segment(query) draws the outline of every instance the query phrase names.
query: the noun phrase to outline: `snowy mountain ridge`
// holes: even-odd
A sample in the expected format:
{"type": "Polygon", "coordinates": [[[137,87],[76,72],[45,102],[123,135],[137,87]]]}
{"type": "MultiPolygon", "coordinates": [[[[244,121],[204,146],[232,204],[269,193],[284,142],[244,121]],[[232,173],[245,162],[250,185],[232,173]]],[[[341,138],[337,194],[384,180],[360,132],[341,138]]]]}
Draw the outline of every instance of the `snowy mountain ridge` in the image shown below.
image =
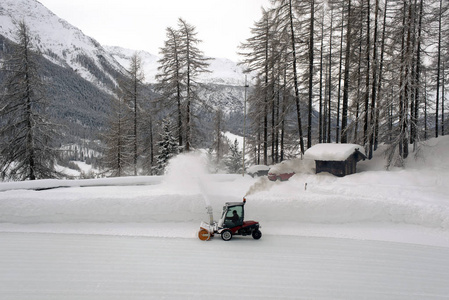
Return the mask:
{"type": "MultiPolygon", "coordinates": [[[[76,132],[87,130],[87,135],[94,134],[98,127],[104,126],[109,107],[109,98],[118,82],[123,79],[130,64],[128,59],[137,51],[119,47],[102,46],[93,38],[86,35],[79,29],[60,18],[36,0],[1,0],[0,5],[0,60],[3,53],[9,53],[12,42],[17,42],[17,35],[18,23],[23,20],[29,28],[33,45],[44,58],[41,65],[43,74],[48,82],[48,94],[55,102],[53,114],[71,124],[70,128],[77,127],[76,132]]],[[[202,74],[198,81],[205,83],[206,87],[199,92],[201,97],[212,107],[221,108],[227,114],[231,114],[228,130],[234,130],[239,128],[244,98],[244,89],[245,76],[242,68],[230,60],[222,58],[210,60],[210,73],[202,74]]],[[[157,72],[159,56],[143,51],[136,52],[141,56],[146,83],[154,84],[157,72]]],[[[212,116],[203,116],[203,119],[212,120],[212,116]]]]}
{"type": "MultiPolygon", "coordinates": [[[[60,18],[36,0],[1,0],[0,5],[0,34],[17,43],[16,31],[18,23],[23,19],[28,26],[33,39],[33,44],[42,54],[46,58],[54,63],[66,68],[70,68],[79,74],[83,78],[93,83],[104,91],[111,90],[103,83],[104,73],[108,79],[115,83],[114,72],[124,73],[124,69],[129,68],[129,58],[136,52],[141,56],[145,75],[147,83],[154,83],[158,65],[159,56],[143,51],[138,51],[118,47],[102,46],[93,38],[86,35],[79,29],[60,18]],[[97,74],[100,70],[103,74],[97,74]]],[[[223,58],[217,58],[210,61],[210,73],[201,75],[200,82],[230,85],[244,85],[243,69],[234,62],[223,58]]]]}
{"type": "Polygon", "coordinates": [[[83,78],[93,83],[98,87],[105,91],[109,90],[91,68],[97,68],[103,72],[110,81],[115,82],[115,78],[109,68],[119,72],[123,71],[122,66],[94,39],[85,35],[82,31],[57,16],[36,0],[2,0],[0,4],[0,34],[17,43],[16,31],[17,33],[17,23],[23,20],[26,23],[30,30],[34,45],[44,57],[56,64],[66,68],[71,68],[83,78]],[[90,67],[86,65],[94,64],[90,67]]]}
{"type": "MultiPolygon", "coordinates": [[[[244,86],[245,76],[242,67],[237,65],[237,63],[225,58],[211,58],[209,62],[210,63],[209,67],[210,73],[204,73],[199,76],[200,83],[239,86],[244,86]]],[[[130,58],[136,53],[141,57],[145,76],[145,82],[150,83],[156,83],[155,77],[158,72],[158,62],[160,56],[152,54],[146,51],[140,50],[132,50],[117,46],[103,46],[123,67],[128,68],[130,63],[130,58]]]]}

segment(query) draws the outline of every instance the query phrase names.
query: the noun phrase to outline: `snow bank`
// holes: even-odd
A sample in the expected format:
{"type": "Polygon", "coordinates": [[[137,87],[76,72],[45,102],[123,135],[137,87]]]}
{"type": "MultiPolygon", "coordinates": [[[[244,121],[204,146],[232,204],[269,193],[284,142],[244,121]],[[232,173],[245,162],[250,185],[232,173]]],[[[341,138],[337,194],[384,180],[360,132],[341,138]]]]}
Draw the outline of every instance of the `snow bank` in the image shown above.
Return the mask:
{"type": "Polygon", "coordinates": [[[205,214],[205,207],[212,204],[211,198],[220,199],[221,205],[227,200],[229,196],[216,195],[216,191],[222,186],[232,183],[238,175],[211,175],[207,173],[206,158],[203,154],[182,154],[171,160],[165,176],[150,176],[79,180],[42,180],[23,182],[8,182],[0,183],[0,215],[0,223],[17,223],[21,224],[40,223],[80,223],[84,222],[97,223],[113,222],[124,223],[132,222],[137,223],[179,222],[201,221],[205,214]]]}
{"type": "Polygon", "coordinates": [[[122,177],[110,178],[90,179],[68,180],[64,180],[50,179],[29,181],[17,182],[0,182],[0,192],[11,190],[42,190],[59,188],[78,187],[107,186],[128,186],[143,185],[160,184],[162,177],[137,176],[135,177],[122,177]]]}
{"type": "Polygon", "coordinates": [[[381,151],[370,161],[359,162],[361,172],[340,178],[327,173],[313,174],[310,170],[298,173],[285,182],[270,182],[265,177],[254,179],[249,176],[233,175],[212,175],[207,172],[205,156],[199,155],[181,155],[171,161],[166,176],[117,178],[89,180],[45,180],[29,182],[0,182],[0,230],[10,230],[13,224],[28,224],[26,231],[34,224],[54,224],[54,228],[62,227],[66,224],[103,224],[112,224],[111,228],[126,227],[130,224],[141,224],[139,228],[166,228],[167,232],[194,224],[188,237],[193,237],[200,222],[208,220],[206,206],[212,206],[216,220],[225,202],[240,201],[247,194],[246,217],[261,222],[263,229],[272,234],[308,234],[300,228],[326,228],[333,231],[343,228],[356,231],[380,228],[386,233],[405,226],[422,229],[448,237],[449,229],[449,159],[447,154],[449,149],[449,137],[431,141],[420,150],[425,160],[409,158],[406,169],[383,170],[378,166],[384,164],[381,151]]]}
{"type": "Polygon", "coordinates": [[[294,176],[287,182],[279,183],[265,182],[265,190],[248,197],[248,203],[257,202],[251,213],[261,219],[273,222],[301,222],[321,224],[342,224],[370,222],[400,224],[410,224],[449,230],[449,204],[446,198],[447,189],[435,186],[421,186],[407,185],[403,186],[391,184],[387,185],[373,183],[369,180],[370,176],[365,176],[366,181],[361,177],[358,186],[351,184],[327,174],[319,174],[315,176],[294,176]]]}
{"type": "Polygon", "coordinates": [[[234,145],[234,143],[237,139],[238,146],[238,150],[241,151],[243,150],[243,146],[244,138],[241,136],[233,134],[228,131],[224,133],[225,137],[230,141],[230,144],[234,145]]]}

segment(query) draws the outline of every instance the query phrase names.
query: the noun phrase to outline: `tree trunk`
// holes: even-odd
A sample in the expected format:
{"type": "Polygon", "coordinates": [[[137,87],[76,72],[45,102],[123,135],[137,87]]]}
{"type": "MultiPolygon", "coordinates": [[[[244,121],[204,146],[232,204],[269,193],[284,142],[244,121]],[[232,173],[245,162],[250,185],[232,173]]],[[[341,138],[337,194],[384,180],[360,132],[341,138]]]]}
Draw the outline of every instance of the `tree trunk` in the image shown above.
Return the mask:
{"type": "Polygon", "coordinates": [[[349,76],[351,45],[351,34],[352,22],[351,11],[352,9],[351,4],[351,0],[349,0],[348,3],[347,27],[346,38],[345,61],[344,81],[343,94],[342,112],[341,143],[347,143],[347,124],[348,112],[349,90],[349,76]]]}
{"type": "Polygon", "coordinates": [[[25,91],[26,111],[27,141],[26,152],[27,150],[29,173],[28,177],[31,181],[36,179],[35,168],[35,155],[33,143],[33,139],[32,110],[31,88],[30,75],[30,70],[28,66],[29,62],[29,46],[29,38],[26,32],[23,37],[24,41],[24,57],[23,57],[25,68],[25,91]]]}
{"type": "Polygon", "coordinates": [[[188,153],[190,151],[191,139],[191,84],[191,72],[190,51],[190,44],[188,32],[186,29],[186,34],[187,34],[186,38],[187,42],[186,57],[187,72],[186,74],[187,78],[186,83],[187,92],[186,113],[186,138],[185,149],[188,153]]]}
{"type": "Polygon", "coordinates": [[[375,130],[375,124],[377,105],[376,101],[377,93],[377,79],[378,81],[377,74],[378,67],[377,50],[378,20],[379,4],[379,0],[375,0],[375,17],[374,22],[373,45],[373,60],[372,87],[371,100],[370,123],[370,127],[371,129],[370,133],[369,144],[368,159],[372,159],[373,155],[374,142],[375,130]]]}
{"type": "Polygon", "coordinates": [[[324,121],[323,114],[323,60],[324,52],[323,54],[324,46],[324,13],[323,13],[321,25],[321,35],[320,56],[320,73],[319,78],[320,76],[319,85],[319,125],[318,132],[319,130],[318,138],[318,142],[321,143],[323,142],[323,119],[324,121]]]}
{"type": "Polygon", "coordinates": [[[343,54],[343,50],[344,28],[343,24],[344,16],[344,7],[342,7],[342,16],[341,20],[342,24],[341,28],[340,45],[340,57],[339,66],[338,87],[337,102],[336,131],[336,143],[340,143],[340,116],[341,94],[341,82],[342,76],[343,54]]]}
{"type": "Polygon", "coordinates": [[[441,135],[444,136],[445,134],[445,123],[444,125],[445,119],[445,64],[443,61],[442,66],[442,93],[441,104],[442,108],[441,121],[441,135]]]}
{"type": "Polygon", "coordinates": [[[381,104],[381,94],[382,88],[383,70],[384,59],[385,47],[385,42],[386,24],[387,16],[388,0],[384,0],[384,6],[383,25],[381,43],[381,51],[380,55],[379,68],[377,95],[377,99],[376,101],[378,108],[376,111],[375,125],[374,136],[374,142],[373,151],[377,150],[378,145],[379,127],[379,108],[381,104]]]}
{"type": "Polygon", "coordinates": [[[438,35],[437,64],[437,68],[436,89],[436,97],[435,118],[435,137],[438,137],[439,131],[438,126],[439,128],[439,106],[440,84],[440,78],[441,56],[441,42],[442,20],[442,4],[443,0],[440,0],[439,13],[438,20],[438,35]]]}
{"type": "Polygon", "coordinates": [[[134,87],[133,85],[134,91],[134,100],[133,98],[134,104],[134,119],[133,121],[134,129],[133,133],[134,137],[134,142],[133,140],[134,146],[134,176],[137,176],[137,162],[138,158],[137,145],[138,145],[137,138],[137,115],[138,105],[137,100],[137,84],[138,86],[137,79],[137,75],[138,74],[134,73],[134,87]]]}
{"type": "Polygon", "coordinates": [[[308,94],[308,117],[307,140],[307,148],[310,148],[312,143],[312,112],[313,108],[312,104],[313,96],[313,70],[314,64],[313,66],[314,60],[314,31],[315,5],[315,1],[311,0],[310,24],[309,37],[310,37],[309,42],[309,71],[308,94]]]}
{"type": "MultiPolygon", "coordinates": [[[[359,41],[358,58],[357,79],[357,85],[356,108],[356,112],[354,134],[354,139],[355,143],[358,143],[358,133],[360,120],[359,119],[360,114],[361,96],[362,72],[361,74],[362,60],[362,44],[363,26],[360,26],[359,41]]],[[[363,19],[363,14],[360,14],[360,23],[362,23],[363,19]]]]}
{"type": "Polygon", "coordinates": [[[300,150],[303,155],[305,151],[304,146],[302,126],[301,115],[300,103],[299,94],[298,80],[297,69],[296,46],[294,31],[293,16],[292,4],[292,0],[289,0],[289,14],[290,20],[291,42],[292,49],[293,65],[294,83],[295,99],[297,115],[297,120],[299,137],[300,145],[300,150]]]}
{"type": "Polygon", "coordinates": [[[332,109],[331,105],[332,101],[332,48],[333,26],[333,10],[331,10],[330,34],[329,41],[329,53],[328,74],[328,103],[327,107],[328,111],[327,120],[327,143],[331,143],[331,117],[332,109]]]}
{"type": "Polygon", "coordinates": [[[367,0],[367,7],[366,11],[367,15],[367,22],[366,45],[366,75],[365,88],[364,113],[365,117],[364,122],[364,146],[367,146],[369,142],[369,122],[370,124],[369,117],[370,117],[369,110],[369,96],[370,74],[370,48],[371,44],[370,33],[370,0],[367,0]]]}

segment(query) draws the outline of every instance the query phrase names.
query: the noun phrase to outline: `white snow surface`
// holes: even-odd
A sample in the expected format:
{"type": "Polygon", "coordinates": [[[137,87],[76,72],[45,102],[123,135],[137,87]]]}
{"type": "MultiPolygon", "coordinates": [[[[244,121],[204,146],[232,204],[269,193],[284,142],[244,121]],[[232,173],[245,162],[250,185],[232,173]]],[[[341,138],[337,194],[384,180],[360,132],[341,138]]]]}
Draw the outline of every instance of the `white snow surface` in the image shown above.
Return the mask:
{"type": "Polygon", "coordinates": [[[329,161],[344,161],[357,150],[363,153],[364,149],[362,146],[355,144],[348,144],[326,143],[321,143],[313,146],[305,151],[304,157],[308,159],[320,160],[329,161]]]}
{"type": "Polygon", "coordinates": [[[229,141],[230,145],[234,145],[234,144],[237,139],[238,146],[238,150],[241,151],[243,150],[243,146],[244,138],[241,136],[230,133],[232,132],[226,131],[224,134],[224,135],[229,141]]]}
{"type": "Polygon", "coordinates": [[[325,173],[315,174],[309,170],[297,173],[286,182],[271,182],[266,179],[237,175],[207,174],[203,155],[181,155],[173,159],[165,176],[77,180],[50,180],[0,183],[0,299],[226,299],[237,297],[244,299],[448,299],[449,289],[449,136],[427,141],[420,150],[420,158],[408,158],[406,167],[385,171],[382,152],[377,150],[375,159],[359,162],[358,173],[341,178],[325,173]],[[208,242],[202,242],[196,236],[201,221],[208,221],[205,204],[211,204],[216,220],[225,202],[240,201],[246,194],[245,218],[260,221],[263,235],[260,240],[237,236],[227,243],[217,236],[208,242]]]}

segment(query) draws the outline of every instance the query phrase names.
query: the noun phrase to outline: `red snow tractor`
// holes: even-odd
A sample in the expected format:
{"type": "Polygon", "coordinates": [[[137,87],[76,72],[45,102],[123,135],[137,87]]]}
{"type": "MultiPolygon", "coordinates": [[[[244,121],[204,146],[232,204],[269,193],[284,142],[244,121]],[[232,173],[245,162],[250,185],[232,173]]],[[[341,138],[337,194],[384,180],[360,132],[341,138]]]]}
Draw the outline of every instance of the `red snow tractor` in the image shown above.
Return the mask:
{"type": "Polygon", "coordinates": [[[257,221],[244,221],[244,206],[246,202],[246,198],[243,198],[243,202],[227,202],[223,208],[221,219],[217,222],[213,221],[212,209],[209,205],[207,209],[210,216],[210,223],[202,222],[198,234],[199,240],[207,241],[216,234],[220,234],[223,240],[227,241],[231,240],[234,235],[240,235],[245,236],[250,235],[256,240],[261,238],[262,234],[260,230],[261,227],[257,221]]]}

